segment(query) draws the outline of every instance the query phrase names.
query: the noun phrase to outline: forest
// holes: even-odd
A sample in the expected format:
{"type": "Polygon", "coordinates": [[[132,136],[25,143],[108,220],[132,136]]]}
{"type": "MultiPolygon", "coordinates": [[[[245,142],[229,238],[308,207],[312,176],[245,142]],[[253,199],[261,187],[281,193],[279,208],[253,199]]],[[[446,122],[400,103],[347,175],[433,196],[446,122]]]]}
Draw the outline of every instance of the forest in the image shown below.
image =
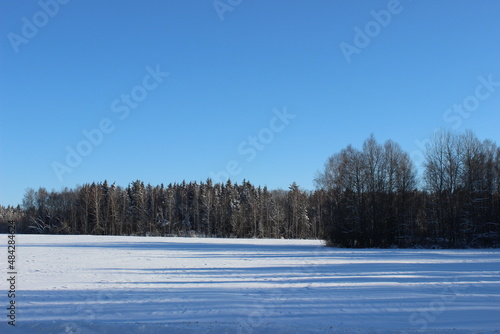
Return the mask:
{"type": "Polygon", "coordinates": [[[124,187],[106,181],[93,183],[59,191],[27,189],[21,205],[14,207],[0,206],[0,232],[5,233],[8,220],[16,223],[18,233],[164,236],[194,236],[232,238],[281,238],[324,239],[329,246],[358,248],[419,247],[461,248],[500,247],[500,148],[490,140],[481,141],[470,131],[460,134],[443,131],[436,133],[427,145],[424,162],[420,174],[409,154],[391,139],[381,145],[372,135],[365,140],[361,149],[348,146],[328,158],[322,170],[318,172],[314,181],[316,189],[312,191],[303,190],[294,182],[285,190],[256,186],[244,179],[240,185],[229,180],[224,183],[213,183],[211,179],[201,182],[187,182],[153,185],[137,180],[124,187]]]}

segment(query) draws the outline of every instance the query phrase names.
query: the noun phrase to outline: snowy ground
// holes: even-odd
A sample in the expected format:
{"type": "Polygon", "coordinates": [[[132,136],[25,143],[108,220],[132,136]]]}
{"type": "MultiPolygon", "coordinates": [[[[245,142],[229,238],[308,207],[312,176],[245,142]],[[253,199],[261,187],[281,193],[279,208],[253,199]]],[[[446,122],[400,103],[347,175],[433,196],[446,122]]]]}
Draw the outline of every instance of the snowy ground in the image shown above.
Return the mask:
{"type": "Polygon", "coordinates": [[[115,334],[138,333],[452,333],[500,333],[500,250],[356,250],[324,248],[320,241],[224,239],[17,235],[16,328],[7,325],[7,271],[5,267],[7,255],[7,235],[0,235],[1,263],[0,300],[2,311],[0,333],[106,333],[115,334]]]}

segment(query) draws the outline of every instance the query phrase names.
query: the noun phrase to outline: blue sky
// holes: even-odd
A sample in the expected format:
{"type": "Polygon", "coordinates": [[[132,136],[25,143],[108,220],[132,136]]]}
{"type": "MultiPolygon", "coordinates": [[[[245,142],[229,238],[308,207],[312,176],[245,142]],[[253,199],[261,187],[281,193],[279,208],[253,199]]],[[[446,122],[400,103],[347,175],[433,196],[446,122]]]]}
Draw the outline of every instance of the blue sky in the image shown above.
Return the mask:
{"type": "Polygon", "coordinates": [[[153,184],[206,180],[209,176],[230,174],[233,181],[250,180],[253,184],[284,189],[294,181],[305,189],[313,189],[313,178],[329,156],[350,144],[359,147],[372,132],[380,143],[392,138],[418,161],[420,145],[438,127],[460,132],[471,128],[480,139],[489,138],[499,143],[500,74],[500,3],[492,1],[394,1],[300,1],[294,0],[244,1],[128,1],[27,0],[0,2],[0,205],[20,204],[26,187],[60,189],[107,179],[123,186],[137,179],[153,184]]]}

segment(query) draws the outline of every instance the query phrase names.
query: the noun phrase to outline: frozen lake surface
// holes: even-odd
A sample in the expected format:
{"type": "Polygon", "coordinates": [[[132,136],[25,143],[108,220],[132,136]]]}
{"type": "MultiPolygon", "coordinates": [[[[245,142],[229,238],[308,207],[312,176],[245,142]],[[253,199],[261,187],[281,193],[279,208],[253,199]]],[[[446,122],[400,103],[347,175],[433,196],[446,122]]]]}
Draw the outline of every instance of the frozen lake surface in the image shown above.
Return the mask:
{"type": "MultiPolygon", "coordinates": [[[[3,307],[0,333],[106,333],[115,334],[138,333],[466,333],[500,333],[500,250],[430,250],[340,249],[323,247],[321,241],[299,240],[171,238],[153,237],[17,235],[16,328],[7,325],[7,308],[3,307]]],[[[8,306],[6,268],[2,264],[1,293],[2,305],[8,306]]],[[[2,259],[7,257],[7,235],[1,235],[2,259]]]]}

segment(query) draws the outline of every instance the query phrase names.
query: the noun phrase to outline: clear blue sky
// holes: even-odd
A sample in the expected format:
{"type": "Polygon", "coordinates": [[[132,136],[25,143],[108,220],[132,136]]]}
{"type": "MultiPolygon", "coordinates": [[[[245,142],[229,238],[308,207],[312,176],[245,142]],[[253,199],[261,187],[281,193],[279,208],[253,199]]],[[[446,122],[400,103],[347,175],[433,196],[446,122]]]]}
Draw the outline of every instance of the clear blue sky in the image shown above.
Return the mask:
{"type": "Polygon", "coordinates": [[[136,179],[153,184],[187,181],[205,181],[213,172],[230,171],[233,181],[240,182],[245,178],[255,184],[275,188],[285,188],[295,180],[303,189],[313,189],[313,178],[329,156],[350,144],[359,147],[372,132],[380,143],[391,138],[418,159],[418,142],[430,137],[434,129],[473,130],[480,139],[489,138],[499,143],[500,76],[500,1],[439,1],[421,0],[381,1],[323,0],[233,1],[221,0],[216,10],[213,0],[201,1],[69,1],[56,7],[52,0],[26,1],[0,1],[0,205],[20,204],[26,187],[60,189],[106,179],[123,186],[136,179]],[[67,148],[87,154],[80,160],[72,156],[67,164],[67,148]],[[455,105],[465,103],[471,112],[445,111],[455,105]],[[87,140],[82,131],[100,128],[92,133],[94,144],[87,140]],[[282,121],[275,114],[283,111],[296,117],[282,121]],[[159,71],[155,78],[148,73],[159,71]]]}

